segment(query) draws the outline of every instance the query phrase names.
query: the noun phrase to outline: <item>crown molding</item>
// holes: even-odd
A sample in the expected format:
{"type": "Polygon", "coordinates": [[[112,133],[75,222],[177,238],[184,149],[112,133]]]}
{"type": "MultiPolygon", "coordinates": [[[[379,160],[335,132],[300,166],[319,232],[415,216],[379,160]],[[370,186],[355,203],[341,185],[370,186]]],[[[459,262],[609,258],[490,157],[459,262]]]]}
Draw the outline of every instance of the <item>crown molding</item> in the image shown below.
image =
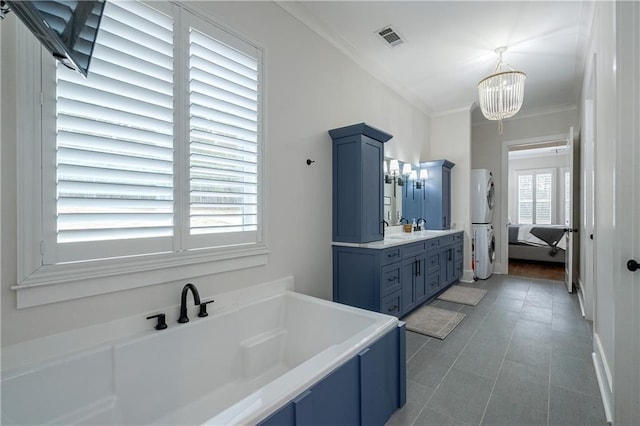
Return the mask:
{"type": "MultiPolygon", "coordinates": [[[[573,104],[570,105],[564,104],[560,105],[555,105],[544,107],[540,107],[526,110],[525,112],[521,113],[514,117],[507,119],[509,121],[513,121],[527,119],[540,116],[557,113],[573,111],[577,111],[578,107],[573,104]]],[[[472,123],[473,126],[495,125],[496,121],[483,119],[482,121],[472,123]]]]}

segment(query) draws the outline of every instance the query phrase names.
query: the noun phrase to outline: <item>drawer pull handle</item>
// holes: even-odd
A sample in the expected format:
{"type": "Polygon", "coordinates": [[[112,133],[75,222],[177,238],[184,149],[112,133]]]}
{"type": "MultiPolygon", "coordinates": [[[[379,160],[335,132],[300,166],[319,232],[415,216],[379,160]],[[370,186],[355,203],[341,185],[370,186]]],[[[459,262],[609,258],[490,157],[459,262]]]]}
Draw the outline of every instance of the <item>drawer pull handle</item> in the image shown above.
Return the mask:
{"type": "Polygon", "coordinates": [[[390,312],[394,312],[398,310],[398,305],[395,305],[391,307],[387,310],[390,312]]]}
{"type": "Polygon", "coordinates": [[[386,255],[389,257],[389,258],[398,256],[398,254],[396,251],[395,253],[390,253],[386,255]]]}
{"type": "Polygon", "coordinates": [[[393,276],[395,277],[388,278],[388,282],[392,282],[397,280],[398,277],[397,276],[393,276]]]}

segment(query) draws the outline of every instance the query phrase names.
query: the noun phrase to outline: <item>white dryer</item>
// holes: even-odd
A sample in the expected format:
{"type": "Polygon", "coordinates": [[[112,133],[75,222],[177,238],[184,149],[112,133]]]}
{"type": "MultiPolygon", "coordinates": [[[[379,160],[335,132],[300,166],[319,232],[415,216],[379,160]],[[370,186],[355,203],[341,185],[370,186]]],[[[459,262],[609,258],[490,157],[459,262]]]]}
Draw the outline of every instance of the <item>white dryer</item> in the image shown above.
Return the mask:
{"type": "Polygon", "coordinates": [[[473,224],[472,227],[473,234],[472,239],[472,256],[474,279],[486,279],[490,277],[494,271],[495,249],[495,242],[493,226],[490,224],[473,224]]]}
{"type": "Polygon", "coordinates": [[[471,197],[472,223],[484,224],[492,222],[494,202],[494,184],[492,174],[488,169],[473,169],[471,176],[471,197]]]}

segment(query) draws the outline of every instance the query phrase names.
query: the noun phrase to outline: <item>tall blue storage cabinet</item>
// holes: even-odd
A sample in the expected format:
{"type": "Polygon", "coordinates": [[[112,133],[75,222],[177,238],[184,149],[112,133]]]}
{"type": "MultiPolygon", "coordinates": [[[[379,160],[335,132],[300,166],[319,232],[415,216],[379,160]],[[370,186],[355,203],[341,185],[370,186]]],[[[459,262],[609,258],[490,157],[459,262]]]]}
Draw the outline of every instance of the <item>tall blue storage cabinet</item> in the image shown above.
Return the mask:
{"type": "Polygon", "coordinates": [[[425,182],[425,198],[423,206],[423,216],[426,221],[426,229],[439,230],[446,230],[451,228],[451,169],[456,165],[448,160],[429,161],[421,164],[421,168],[427,168],[429,177],[425,182]]]}
{"type": "Polygon", "coordinates": [[[393,136],[364,123],[360,123],[328,131],[333,142],[333,180],[332,184],[333,198],[333,216],[332,237],[335,242],[365,243],[383,240],[383,174],[382,165],[384,157],[383,144],[393,136]]]}

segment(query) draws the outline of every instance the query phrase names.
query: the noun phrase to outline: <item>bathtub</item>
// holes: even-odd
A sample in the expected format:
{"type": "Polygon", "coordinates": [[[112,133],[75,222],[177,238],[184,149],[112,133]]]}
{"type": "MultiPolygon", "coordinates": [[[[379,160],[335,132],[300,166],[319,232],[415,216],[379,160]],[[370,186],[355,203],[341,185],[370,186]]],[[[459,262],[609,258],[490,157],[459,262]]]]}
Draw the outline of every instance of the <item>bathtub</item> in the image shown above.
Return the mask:
{"type": "MultiPolygon", "coordinates": [[[[370,392],[368,383],[378,377],[372,369],[391,369],[401,376],[388,382],[397,387],[387,392],[394,400],[384,402],[394,410],[404,404],[404,330],[396,318],[334,303],[282,289],[271,296],[214,312],[206,318],[193,317],[188,324],[172,324],[164,331],[148,331],[137,336],[119,340],[2,374],[2,424],[108,424],[112,425],[173,424],[259,424],[298,400],[348,362],[352,362],[385,338],[392,343],[374,353],[377,364],[359,364],[360,389],[370,392]]],[[[360,413],[368,414],[370,408],[359,406],[360,413]]],[[[321,400],[314,403],[318,411],[321,400]]],[[[300,404],[298,415],[304,412],[300,404]]]]}

